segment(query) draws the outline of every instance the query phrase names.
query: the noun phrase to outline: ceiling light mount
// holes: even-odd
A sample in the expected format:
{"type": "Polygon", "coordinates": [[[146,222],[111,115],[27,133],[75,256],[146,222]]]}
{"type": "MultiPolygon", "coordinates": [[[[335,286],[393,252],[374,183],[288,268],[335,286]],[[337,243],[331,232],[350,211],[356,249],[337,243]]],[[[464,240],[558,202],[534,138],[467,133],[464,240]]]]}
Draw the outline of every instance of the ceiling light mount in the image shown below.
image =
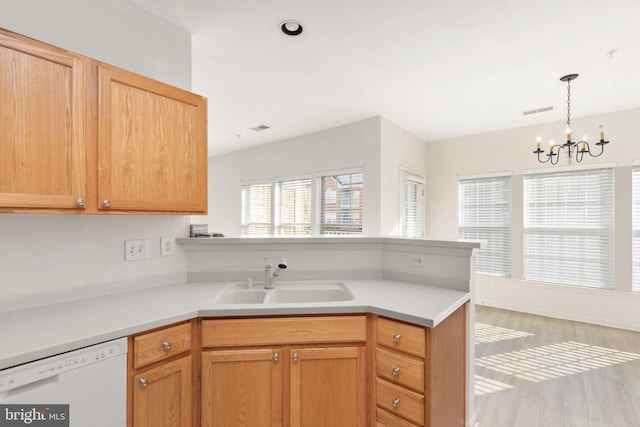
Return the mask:
{"type": "Polygon", "coordinates": [[[549,162],[553,165],[557,164],[559,160],[559,155],[561,150],[567,148],[567,160],[571,162],[573,157],[572,153],[572,149],[575,145],[575,160],[579,163],[583,160],[584,154],[588,153],[590,157],[598,157],[603,154],[604,146],[610,142],[604,139],[604,130],[602,125],[599,126],[599,142],[594,143],[602,149],[599,154],[592,154],[586,135],[578,142],[572,142],[571,115],[570,117],[571,90],[570,83],[578,77],[578,74],[569,74],[560,78],[560,81],[567,83],[567,127],[565,132],[567,141],[563,144],[555,144],[553,140],[549,140],[549,152],[546,160],[542,160],[540,156],[545,151],[541,149],[541,137],[537,137],[537,149],[532,153],[537,154],[539,163],[545,163],[549,162]]]}
{"type": "Polygon", "coordinates": [[[301,23],[295,20],[286,20],[280,23],[280,31],[284,34],[290,36],[296,36],[300,35],[303,31],[303,27],[301,23]]]}

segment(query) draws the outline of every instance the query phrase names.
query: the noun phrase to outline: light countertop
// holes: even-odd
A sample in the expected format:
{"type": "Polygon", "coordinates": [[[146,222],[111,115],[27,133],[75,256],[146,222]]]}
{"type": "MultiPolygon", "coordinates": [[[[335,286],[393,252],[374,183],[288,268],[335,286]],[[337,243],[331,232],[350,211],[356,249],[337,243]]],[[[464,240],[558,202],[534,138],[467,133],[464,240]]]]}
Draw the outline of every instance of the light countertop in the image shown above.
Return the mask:
{"type": "Polygon", "coordinates": [[[354,300],[322,303],[268,304],[215,304],[215,299],[231,282],[186,283],[112,295],[0,314],[0,370],[9,367],[180,321],[200,317],[246,316],[308,314],[374,313],[428,327],[435,327],[450,314],[470,299],[469,293],[417,284],[385,280],[343,280],[354,296],[354,300]]]}

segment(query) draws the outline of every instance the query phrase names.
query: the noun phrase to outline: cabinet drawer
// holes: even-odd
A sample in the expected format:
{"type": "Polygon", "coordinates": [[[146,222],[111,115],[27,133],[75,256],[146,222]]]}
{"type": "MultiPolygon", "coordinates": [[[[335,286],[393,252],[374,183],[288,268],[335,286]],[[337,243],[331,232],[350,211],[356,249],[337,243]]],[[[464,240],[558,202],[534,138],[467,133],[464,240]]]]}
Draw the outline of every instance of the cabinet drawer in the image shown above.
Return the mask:
{"type": "Polygon", "coordinates": [[[366,338],[366,316],[323,316],[319,317],[262,318],[228,319],[211,319],[202,321],[202,347],[227,347],[315,343],[364,342],[366,338]]]}
{"type": "Polygon", "coordinates": [[[416,425],[400,418],[381,409],[377,407],[376,412],[376,427],[417,427],[416,425]]]}
{"type": "Polygon", "coordinates": [[[377,406],[399,417],[410,421],[420,426],[424,425],[424,396],[378,378],[376,380],[376,398],[377,406]]]}
{"type": "Polygon", "coordinates": [[[376,333],[377,343],[381,345],[399,350],[407,353],[421,357],[425,357],[425,331],[422,327],[384,318],[377,318],[377,324],[376,333]]]}
{"type": "Polygon", "coordinates": [[[424,393],[424,362],[413,359],[405,355],[387,350],[378,347],[376,350],[376,375],[389,381],[402,386],[410,388],[420,393],[424,393]]]}
{"type": "Polygon", "coordinates": [[[133,349],[134,365],[136,369],[176,355],[182,353],[191,349],[191,323],[184,323],[134,337],[133,349]]]}

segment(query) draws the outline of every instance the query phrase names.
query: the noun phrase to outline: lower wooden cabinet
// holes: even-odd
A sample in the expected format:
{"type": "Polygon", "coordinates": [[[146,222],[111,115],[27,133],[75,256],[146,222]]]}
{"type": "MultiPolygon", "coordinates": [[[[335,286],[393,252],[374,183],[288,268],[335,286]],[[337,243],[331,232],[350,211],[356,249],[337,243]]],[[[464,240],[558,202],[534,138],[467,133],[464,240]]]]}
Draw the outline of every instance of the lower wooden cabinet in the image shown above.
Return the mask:
{"type": "Polygon", "coordinates": [[[465,305],[434,328],[427,328],[375,315],[294,316],[198,319],[135,335],[129,338],[129,427],[365,427],[442,427],[465,426],[465,305]]]}
{"type": "Polygon", "coordinates": [[[192,356],[193,322],[184,322],[140,334],[129,337],[128,414],[128,426],[133,427],[194,427],[194,407],[197,403],[193,378],[194,366],[197,366],[197,359],[192,356]]]}
{"type": "Polygon", "coordinates": [[[283,397],[282,390],[283,374],[282,349],[255,349],[202,352],[202,373],[201,426],[206,427],[241,426],[273,427],[282,425],[282,405],[283,397]]]}
{"type": "Polygon", "coordinates": [[[134,413],[133,420],[133,426],[138,427],[192,427],[192,421],[192,362],[191,357],[187,356],[134,375],[133,400],[134,413]]]}
{"type": "Polygon", "coordinates": [[[203,427],[273,427],[277,426],[306,427],[363,427],[367,425],[366,334],[366,316],[319,316],[313,317],[262,318],[204,320],[202,326],[202,342],[204,347],[216,347],[202,353],[201,403],[202,407],[201,420],[203,427]],[[263,347],[257,348],[242,348],[250,345],[263,347]]]}
{"type": "Polygon", "coordinates": [[[352,347],[324,348],[291,348],[290,367],[290,423],[292,427],[322,426],[343,427],[366,426],[366,382],[365,347],[352,347]]]}

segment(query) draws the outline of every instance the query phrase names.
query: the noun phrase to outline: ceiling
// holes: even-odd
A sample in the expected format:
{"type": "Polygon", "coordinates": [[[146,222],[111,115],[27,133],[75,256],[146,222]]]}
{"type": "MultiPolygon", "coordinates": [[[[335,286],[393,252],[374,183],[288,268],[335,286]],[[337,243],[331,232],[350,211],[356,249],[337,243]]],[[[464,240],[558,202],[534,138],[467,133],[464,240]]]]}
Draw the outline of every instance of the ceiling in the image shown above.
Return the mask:
{"type": "Polygon", "coordinates": [[[547,1],[491,0],[483,2],[472,0],[156,0],[129,1],[193,33],[192,90],[209,98],[209,153],[215,155],[334,127],[375,116],[382,116],[426,141],[430,141],[566,119],[566,84],[559,81],[560,76],[574,72],[581,76],[571,84],[571,117],[640,107],[640,0],[565,0],[547,1]],[[281,21],[292,18],[304,24],[304,32],[298,37],[287,37],[278,30],[281,21]],[[553,111],[524,116],[522,112],[554,105],[553,111]],[[271,128],[257,133],[249,128],[265,124],[271,128]]]}

